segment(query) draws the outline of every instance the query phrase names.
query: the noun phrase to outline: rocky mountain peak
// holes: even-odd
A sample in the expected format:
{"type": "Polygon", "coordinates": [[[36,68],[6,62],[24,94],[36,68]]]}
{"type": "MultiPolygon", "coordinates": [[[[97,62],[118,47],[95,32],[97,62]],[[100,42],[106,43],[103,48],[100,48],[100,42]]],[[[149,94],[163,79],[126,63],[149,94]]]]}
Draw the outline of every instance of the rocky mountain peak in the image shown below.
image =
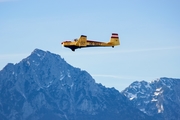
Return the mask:
{"type": "Polygon", "coordinates": [[[146,82],[142,81],[139,82],[137,81],[133,83],[123,91],[121,92],[126,96],[127,96],[134,106],[143,112],[151,116],[155,116],[159,119],[175,119],[180,118],[180,116],[178,112],[176,111],[180,111],[180,88],[179,89],[180,83],[180,79],[178,79],[162,77],[162,78],[157,79],[150,82],[146,82]]]}
{"type": "Polygon", "coordinates": [[[4,69],[0,71],[0,117],[4,120],[8,119],[15,120],[31,120],[62,119],[67,120],[90,119],[115,119],[150,119],[150,117],[141,112],[137,109],[131,106],[128,99],[118,91],[112,88],[107,88],[100,84],[95,83],[95,81],[90,74],[83,70],[74,67],[70,65],[63,59],[58,55],[47,51],[43,51],[39,49],[35,49],[28,57],[16,64],[8,64],[4,69]]]}

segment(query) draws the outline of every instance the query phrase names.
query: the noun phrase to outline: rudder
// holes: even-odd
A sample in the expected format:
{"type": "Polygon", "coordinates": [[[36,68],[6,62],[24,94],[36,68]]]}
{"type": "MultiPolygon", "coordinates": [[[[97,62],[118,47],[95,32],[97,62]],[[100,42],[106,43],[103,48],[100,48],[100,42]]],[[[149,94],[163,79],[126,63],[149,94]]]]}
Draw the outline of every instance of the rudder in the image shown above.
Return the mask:
{"type": "Polygon", "coordinates": [[[120,42],[119,37],[117,33],[112,33],[112,35],[110,41],[112,44],[116,45],[120,45],[120,42]]]}

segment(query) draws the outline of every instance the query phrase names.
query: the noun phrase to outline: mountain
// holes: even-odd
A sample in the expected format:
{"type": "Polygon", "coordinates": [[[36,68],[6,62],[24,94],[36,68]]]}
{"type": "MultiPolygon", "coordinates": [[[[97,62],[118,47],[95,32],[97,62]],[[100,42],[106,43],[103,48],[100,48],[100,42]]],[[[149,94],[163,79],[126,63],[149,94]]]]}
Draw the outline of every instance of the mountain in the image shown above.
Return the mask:
{"type": "Polygon", "coordinates": [[[133,103],[134,107],[138,108],[140,110],[150,116],[154,116],[156,118],[160,120],[180,120],[180,79],[167,78],[163,77],[163,78],[158,79],[151,82],[141,81],[140,82],[136,81],[134,82],[128,87],[124,90],[122,91],[122,95],[123,94],[133,103]]]}
{"type": "Polygon", "coordinates": [[[85,71],[74,67],[70,65],[63,59],[58,55],[52,53],[48,51],[44,51],[39,49],[35,49],[31,54],[31,55],[16,64],[8,63],[0,72],[0,116],[1,120],[60,120],[78,120],[82,119],[86,120],[90,119],[97,120],[103,119],[104,120],[113,120],[122,119],[131,120],[144,119],[148,120],[153,118],[147,115],[136,108],[132,106],[129,100],[122,94],[114,88],[107,88],[100,84],[95,83],[95,80],[85,71]]]}

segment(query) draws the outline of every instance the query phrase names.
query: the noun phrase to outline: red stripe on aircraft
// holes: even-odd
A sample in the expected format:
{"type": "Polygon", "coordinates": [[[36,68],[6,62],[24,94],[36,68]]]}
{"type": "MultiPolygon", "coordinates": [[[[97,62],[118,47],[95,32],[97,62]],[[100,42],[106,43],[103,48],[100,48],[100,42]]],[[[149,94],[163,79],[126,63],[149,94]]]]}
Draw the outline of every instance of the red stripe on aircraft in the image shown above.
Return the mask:
{"type": "Polygon", "coordinates": [[[118,34],[115,35],[114,33],[111,37],[112,38],[118,38],[118,34]]]}
{"type": "Polygon", "coordinates": [[[118,38],[120,37],[116,37],[112,36],[111,38],[118,38]]]}
{"type": "Polygon", "coordinates": [[[112,33],[112,36],[110,36],[114,38],[115,36],[115,38],[119,36],[118,35],[117,33],[112,33]]]}

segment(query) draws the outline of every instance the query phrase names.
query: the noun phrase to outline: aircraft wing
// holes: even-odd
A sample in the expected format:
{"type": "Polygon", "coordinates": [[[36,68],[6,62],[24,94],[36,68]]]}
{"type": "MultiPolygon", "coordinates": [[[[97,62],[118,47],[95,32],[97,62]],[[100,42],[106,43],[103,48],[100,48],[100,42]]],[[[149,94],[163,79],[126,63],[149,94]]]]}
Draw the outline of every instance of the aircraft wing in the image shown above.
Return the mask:
{"type": "Polygon", "coordinates": [[[87,36],[83,35],[81,35],[76,44],[76,46],[83,46],[81,47],[87,46],[87,36]]]}

